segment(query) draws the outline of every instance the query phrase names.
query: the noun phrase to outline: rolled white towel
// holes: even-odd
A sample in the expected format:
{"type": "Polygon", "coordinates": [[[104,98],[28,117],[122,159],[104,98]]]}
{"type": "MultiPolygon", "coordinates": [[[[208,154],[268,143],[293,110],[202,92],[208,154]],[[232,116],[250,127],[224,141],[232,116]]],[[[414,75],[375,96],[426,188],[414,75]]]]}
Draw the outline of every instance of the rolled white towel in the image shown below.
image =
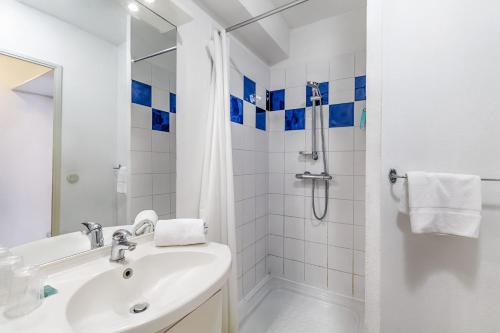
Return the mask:
{"type": "Polygon", "coordinates": [[[155,231],[154,238],[156,246],[168,246],[185,245],[206,243],[205,229],[203,220],[199,219],[173,219],[169,220],[162,220],[158,221],[155,231]]]}

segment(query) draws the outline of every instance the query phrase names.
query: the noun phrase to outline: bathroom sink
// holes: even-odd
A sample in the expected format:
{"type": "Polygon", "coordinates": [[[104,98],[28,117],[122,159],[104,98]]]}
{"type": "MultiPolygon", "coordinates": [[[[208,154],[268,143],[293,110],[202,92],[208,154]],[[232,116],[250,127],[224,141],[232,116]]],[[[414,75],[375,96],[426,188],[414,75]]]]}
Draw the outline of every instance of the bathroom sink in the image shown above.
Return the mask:
{"type": "Polygon", "coordinates": [[[98,275],[81,286],[69,301],[67,312],[67,318],[70,324],[79,332],[95,332],[99,331],[112,332],[118,332],[144,321],[148,321],[180,302],[189,294],[191,288],[203,281],[203,277],[210,273],[211,265],[216,259],[215,255],[197,252],[182,252],[178,253],[165,253],[146,256],[128,264],[123,265],[119,264],[116,268],[98,275]],[[141,305],[135,312],[131,310],[136,305],[141,305]]]}

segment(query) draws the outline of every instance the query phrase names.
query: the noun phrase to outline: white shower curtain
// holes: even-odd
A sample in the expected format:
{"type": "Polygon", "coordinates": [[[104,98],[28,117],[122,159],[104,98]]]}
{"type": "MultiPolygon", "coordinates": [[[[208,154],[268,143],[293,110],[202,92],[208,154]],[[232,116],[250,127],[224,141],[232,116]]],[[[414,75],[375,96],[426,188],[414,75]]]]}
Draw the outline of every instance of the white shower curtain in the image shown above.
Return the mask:
{"type": "Polygon", "coordinates": [[[233,175],[231,133],[229,109],[228,53],[225,32],[214,31],[208,47],[209,53],[212,59],[212,67],[210,89],[210,96],[207,119],[207,130],[205,144],[200,201],[200,217],[208,224],[208,237],[210,241],[220,242],[228,245],[232,255],[232,263],[230,275],[227,286],[224,290],[223,324],[225,333],[238,333],[237,304],[236,239],[235,221],[233,175]]]}

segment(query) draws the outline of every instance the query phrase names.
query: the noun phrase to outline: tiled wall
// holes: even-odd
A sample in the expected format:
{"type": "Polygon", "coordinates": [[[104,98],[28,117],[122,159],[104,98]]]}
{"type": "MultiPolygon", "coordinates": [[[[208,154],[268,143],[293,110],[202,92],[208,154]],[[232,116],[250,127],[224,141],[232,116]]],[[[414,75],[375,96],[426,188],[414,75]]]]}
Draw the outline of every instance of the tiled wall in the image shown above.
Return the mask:
{"type": "MultiPolygon", "coordinates": [[[[362,110],[365,106],[365,52],[340,55],[328,61],[297,64],[284,68],[271,68],[270,111],[268,115],[269,145],[269,267],[271,274],[334,291],[349,296],[364,297],[364,237],[365,131],[359,128],[359,121],[362,110]],[[316,220],[312,214],[311,181],[297,180],[294,174],[306,171],[317,173],[323,172],[322,153],[317,161],[300,156],[298,151],[311,151],[311,108],[307,98],[311,92],[305,87],[308,80],[319,82],[324,104],[323,111],[327,157],[329,172],[334,178],[330,185],[327,217],[322,221],[316,220]]],[[[321,151],[319,112],[317,122],[317,148],[321,151]]],[[[318,198],[317,207],[321,213],[324,203],[324,198],[318,198]]],[[[324,197],[324,186],[319,186],[318,197],[324,197]]]]}
{"type": "Polygon", "coordinates": [[[154,209],[162,219],[175,218],[176,150],[175,122],[176,114],[176,89],[175,74],[161,67],[143,61],[132,65],[132,96],[131,119],[131,143],[130,198],[130,217],[131,223],[139,211],[146,209],[154,209]]]}

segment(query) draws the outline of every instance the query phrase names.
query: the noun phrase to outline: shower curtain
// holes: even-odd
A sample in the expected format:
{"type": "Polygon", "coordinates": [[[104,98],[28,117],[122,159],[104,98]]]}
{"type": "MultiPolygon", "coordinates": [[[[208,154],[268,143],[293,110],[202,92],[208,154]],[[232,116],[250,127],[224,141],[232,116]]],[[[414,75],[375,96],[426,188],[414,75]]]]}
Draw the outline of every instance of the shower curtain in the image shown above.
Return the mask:
{"type": "Polygon", "coordinates": [[[207,130],[205,144],[200,201],[200,207],[199,216],[208,224],[208,240],[228,244],[231,251],[232,261],[230,275],[227,285],[224,289],[223,322],[223,333],[238,333],[237,304],[236,239],[234,201],[232,153],[231,133],[229,107],[228,53],[225,32],[213,31],[213,35],[208,47],[208,51],[212,60],[211,82],[209,92],[210,96],[207,119],[207,130]]]}

